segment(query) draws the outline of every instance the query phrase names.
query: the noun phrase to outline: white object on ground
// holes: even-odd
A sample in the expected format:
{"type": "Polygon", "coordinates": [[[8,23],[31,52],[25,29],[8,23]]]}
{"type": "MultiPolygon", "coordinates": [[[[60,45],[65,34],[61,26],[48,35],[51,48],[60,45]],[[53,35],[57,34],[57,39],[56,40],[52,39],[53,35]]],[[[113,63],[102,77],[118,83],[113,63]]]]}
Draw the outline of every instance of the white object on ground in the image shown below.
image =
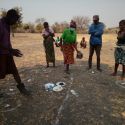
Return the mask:
{"type": "Polygon", "coordinates": [[[58,85],[59,86],[55,86],[53,89],[53,91],[58,92],[63,90],[62,86],[58,85]]]}
{"type": "Polygon", "coordinates": [[[96,72],[92,71],[92,75],[93,74],[96,72]]]}
{"type": "Polygon", "coordinates": [[[27,82],[31,82],[31,79],[28,79],[27,82]]]}
{"type": "Polygon", "coordinates": [[[13,89],[9,89],[11,92],[15,90],[13,89]]]}
{"type": "Polygon", "coordinates": [[[125,85],[125,81],[124,83],[120,83],[123,85],[125,85]]]}
{"type": "Polygon", "coordinates": [[[10,107],[10,105],[8,104],[6,104],[5,107],[6,108],[10,107]]]}
{"type": "Polygon", "coordinates": [[[79,96],[78,93],[74,92],[76,91],[74,90],[69,91],[75,96],[78,97],[79,96]]]}
{"type": "Polygon", "coordinates": [[[45,90],[48,91],[52,91],[55,86],[55,84],[53,83],[49,83],[45,84],[45,90]]]}

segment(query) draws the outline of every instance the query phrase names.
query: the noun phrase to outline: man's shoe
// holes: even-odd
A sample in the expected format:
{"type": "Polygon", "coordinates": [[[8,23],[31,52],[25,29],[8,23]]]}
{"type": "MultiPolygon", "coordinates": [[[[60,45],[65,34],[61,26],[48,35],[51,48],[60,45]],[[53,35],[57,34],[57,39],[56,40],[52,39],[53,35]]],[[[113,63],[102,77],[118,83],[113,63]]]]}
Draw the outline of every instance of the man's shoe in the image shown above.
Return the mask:
{"type": "Polygon", "coordinates": [[[19,88],[20,93],[21,93],[28,96],[32,94],[25,88],[25,87],[23,83],[19,84],[17,86],[18,90],[19,88]]]}

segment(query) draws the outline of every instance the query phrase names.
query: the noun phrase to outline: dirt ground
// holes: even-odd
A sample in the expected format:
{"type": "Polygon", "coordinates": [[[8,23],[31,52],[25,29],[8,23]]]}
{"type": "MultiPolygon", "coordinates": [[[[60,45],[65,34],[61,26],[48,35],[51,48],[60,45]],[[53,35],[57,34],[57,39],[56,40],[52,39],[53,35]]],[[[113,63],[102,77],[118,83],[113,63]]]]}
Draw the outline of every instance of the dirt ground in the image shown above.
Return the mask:
{"type": "MultiPolygon", "coordinates": [[[[40,34],[15,34],[15,38],[12,38],[13,47],[20,49],[24,55],[22,58],[15,58],[16,63],[21,77],[26,86],[32,93],[32,97],[26,97],[20,94],[16,87],[16,83],[11,75],[7,76],[5,80],[0,80],[0,88],[4,95],[0,100],[0,125],[125,125],[125,82],[120,80],[121,70],[121,66],[119,69],[118,76],[114,77],[110,76],[110,73],[112,73],[114,65],[114,48],[117,36],[114,34],[103,35],[103,45],[101,55],[101,66],[103,71],[101,73],[96,70],[96,57],[94,54],[93,61],[93,69],[88,71],[87,69],[87,63],[89,51],[89,44],[85,50],[78,48],[83,52],[84,56],[81,60],[76,59],[76,63],[70,67],[71,69],[71,74],[69,75],[64,73],[63,57],[60,49],[55,47],[56,59],[56,68],[51,67],[49,68],[45,68],[46,64],[44,50],[42,42],[42,38],[40,34]],[[44,84],[51,82],[55,83],[60,81],[64,82],[67,84],[61,92],[45,91],[44,84]],[[72,94],[70,90],[73,90],[78,94],[74,95],[72,94]]],[[[89,39],[89,35],[84,35],[87,42],[89,39]]],[[[78,42],[80,42],[82,35],[78,35],[78,42]]]]}

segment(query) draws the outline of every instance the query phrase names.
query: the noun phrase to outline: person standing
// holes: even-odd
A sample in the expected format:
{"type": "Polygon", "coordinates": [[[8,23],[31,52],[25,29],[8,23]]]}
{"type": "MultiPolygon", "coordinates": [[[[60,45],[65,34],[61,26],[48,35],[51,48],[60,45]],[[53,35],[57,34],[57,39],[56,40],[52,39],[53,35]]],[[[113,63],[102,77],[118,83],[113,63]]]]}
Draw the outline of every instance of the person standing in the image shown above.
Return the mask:
{"type": "Polygon", "coordinates": [[[22,57],[22,55],[21,51],[17,49],[13,49],[10,41],[10,26],[16,24],[16,23],[19,19],[20,17],[17,12],[17,11],[13,9],[9,9],[6,15],[6,16],[0,19],[0,79],[4,79],[7,74],[12,74],[17,83],[17,87],[22,94],[28,95],[30,94],[25,87],[25,86],[22,82],[20,77],[16,66],[14,61],[13,56],[20,57],[22,57]]]}
{"type": "Polygon", "coordinates": [[[115,51],[115,65],[114,72],[110,75],[115,76],[117,75],[117,71],[119,64],[122,64],[122,78],[124,78],[125,76],[125,20],[121,20],[119,23],[119,29],[120,29],[118,33],[118,37],[117,38],[118,40],[116,44],[117,45],[115,51]]]}
{"type": "Polygon", "coordinates": [[[96,53],[97,59],[97,70],[102,71],[100,67],[100,54],[102,46],[102,37],[104,29],[104,24],[100,22],[99,21],[99,17],[98,15],[94,15],[93,18],[93,22],[89,28],[89,34],[91,35],[90,38],[90,49],[89,54],[88,65],[88,69],[91,69],[92,67],[92,58],[95,50],[96,53]]]}
{"type": "Polygon", "coordinates": [[[77,38],[76,29],[76,22],[72,20],[70,23],[70,27],[65,29],[61,37],[60,43],[61,49],[63,53],[64,59],[64,63],[66,67],[65,67],[66,69],[65,70],[67,74],[70,74],[69,70],[69,66],[70,64],[74,64],[74,51],[75,49],[78,53],[77,47],[77,43],[76,42],[77,38]]]}
{"type": "Polygon", "coordinates": [[[53,29],[50,28],[48,22],[44,22],[43,26],[44,24],[44,30],[42,31],[42,35],[44,40],[43,41],[44,49],[45,47],[46,59],[47,67],[49,67],[49,63],[52,62],[53,63],[53,67],[55,67],[55,57],[54,44],[54,40],[53,36],[54,38],[54,33],[53,29]]]}

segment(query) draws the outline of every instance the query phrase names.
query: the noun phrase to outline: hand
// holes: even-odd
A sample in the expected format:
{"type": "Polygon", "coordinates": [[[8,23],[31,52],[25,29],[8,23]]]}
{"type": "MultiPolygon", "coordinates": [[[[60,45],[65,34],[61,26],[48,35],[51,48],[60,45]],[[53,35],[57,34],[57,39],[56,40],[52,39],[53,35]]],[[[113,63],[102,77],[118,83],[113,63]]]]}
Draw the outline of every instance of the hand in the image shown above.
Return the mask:
{"type": "Polygon", "coordinates": [[[16,49],[11,49],[11,51],[12,55],[18,57],[22,57],[23,55],[20,50],[16,49]]]}

